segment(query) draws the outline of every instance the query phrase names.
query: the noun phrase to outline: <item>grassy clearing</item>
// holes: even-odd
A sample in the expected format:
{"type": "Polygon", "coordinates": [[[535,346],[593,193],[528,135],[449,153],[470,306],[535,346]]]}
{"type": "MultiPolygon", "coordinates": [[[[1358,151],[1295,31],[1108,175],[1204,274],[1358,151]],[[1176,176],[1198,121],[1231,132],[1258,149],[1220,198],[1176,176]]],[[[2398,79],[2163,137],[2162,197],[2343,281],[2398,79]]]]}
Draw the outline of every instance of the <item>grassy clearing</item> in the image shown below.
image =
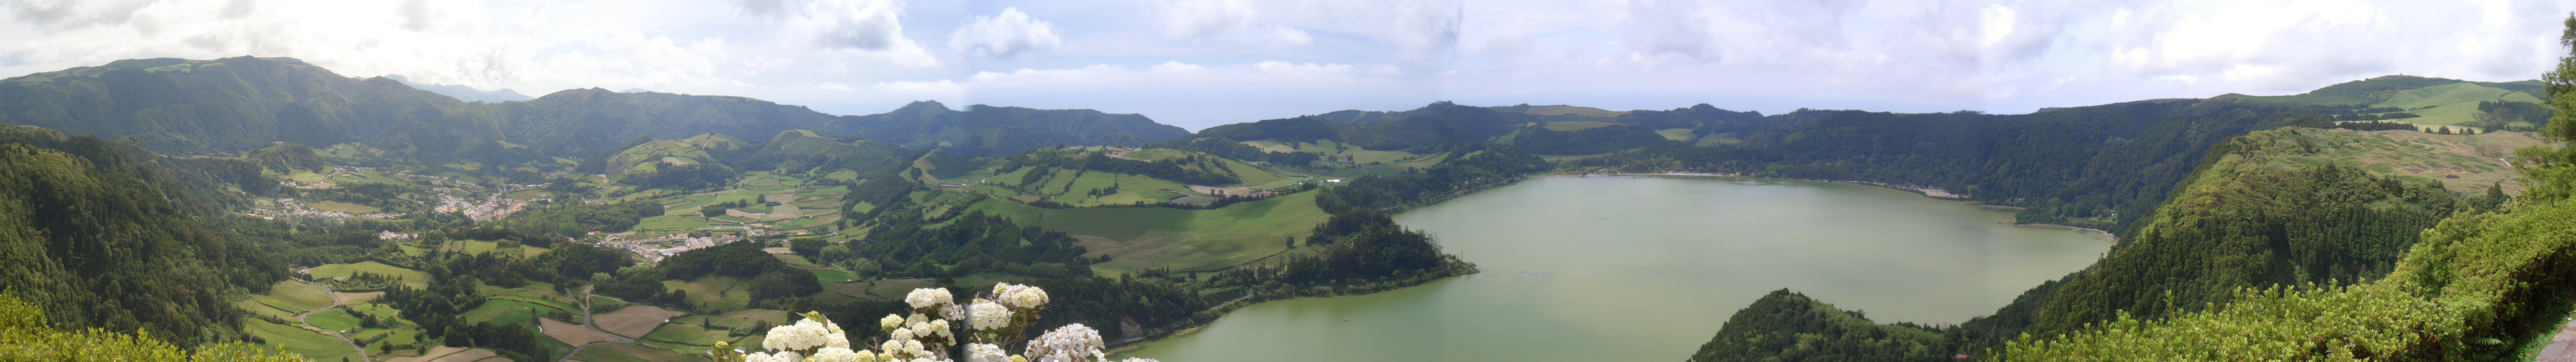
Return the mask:
{"type": "Polygon", "coordinates": [[[1691,129],[1681,128],[1667,129],[1657,130],[1656,133],[1668,140],[1679,141],[1689,141],[1697,137],[1691,129]]]}
{"type": "MultiPolygon", "coordinates": [[[[2313,167],[2333,164],[2362,169],[2376,175],[2420,183],[2440,182],[2450,191],[2481,194],[2490,185],[2501,182],[2508,193],[2520,192],[2521,186],[2511,166],[2500,158],[2510,157],[2512,150],[2543,143],[2529,134],[2516,132],[2499,132],[2475,135],[2443,135],[2401,130],[2365,132],[2341,129],[2319,130],[2301,129],[2301,134],[2319,146],[2317,153],[2285,155],[2277,161],[2313,167]]],[[[2275,142],[2294,142],[2285,135],[2275,142]]]]}
{"type": "Polygon", "coordinates": [[[290,281],[274,284],[270,294],[253,296],[254,299],[277,309],[299,313],[329,306],[333,304],[333,298],[324,287],[290,281]]]}
{"type": "Polygon", "coordinates": [[[1147,149],[1142,150],[1127,152],[1120,156],[1127,158],[1148,161],[1154,161],[1171,160],[1185,158],[1191,154],[1185,151],[1162,149],[1147,149]]]}
{"type": "Polygon", "coordinates": [[[426,281],[430,279],[428,273],[388,265],[375,261],[366,261],[354,264],[328,264],[315,267],[310,270],[310,275],[315,278],[339,278],[352,276],[359,272],[364,272],[373,274],[394,276],[404,280],[405,284],[418,288],[425,288],[426,281]]]}
{"type": "Polygon", "coordinates": [[[593,314],[594,325],[607,332],[634,337],[644,336],[663,325],[665,321],[685,315],[685,313],[667,310],[657,307],[645,305],[636,305],[609,313],[593,314]]]}
{"type": "Polygon", "coordinates": [[[347,331],[356,328],[360,322],[358,318],[338,308],[334,308],[306,316],[305,323],[333,331],[347,331]]]}
{"type": "Polygon", "coordinates": [[[325,211],[340,212],[355,214],[364,214],[380,212],[381,209],[367,206],[335,201],[323,201],[310,204],[309,207],[313,209],[325,211]]]}
{"type": "Polygon", "coordinates": [[[1311,234],[1310,230],[1328,216],[1314,205],[1313,193],[1299,193],[1259,201],[1240,203],[1213,210],[1186,210],[1166,208],[1104,208],[1044,209],[1004,200],[988,200],[971,205],[970,209],[1009,217],[1025,224],[1033,222],[1042,227],[1074,234],[1100,237],[1100,241],[1087,243],[1095,255],[1110,255],[1113,261],[1093,266],[1104,275],[1116,275],[1121,272],[1138,272],[1148,268],[1165,267],[1181,270],[1218,268],[1240,264],[1285,250],[1285,239],[1292,236],[1302,238],[1311,234]]]}
{"type": "MultiPolygon", "coordinates": [[[[576,360],[591,362],[659,362],[704,361],[703,356],[689,355],[638,344],[603,344],[585,347],[580,354],[571,357],[576,360]]],[[[696,352],[703,352],[704,348],[699,348],[696,352]]]]}
{"type": "Polygon", "coordinates": [[[356,353],[349,344],[337,338],[295,326],[282,325],[254,319],[244,320],[245,328],[253,335],[265,340],[269,346],[275,347],[282,351],[299,354],[316,361],[338,360],[344,357],[354,357],[356,353]]]}
{"type": "MultiPolygon", "coordinates": [[[[534,323],[535,318],[548,315],[564,309],[513,299],[494,298],[487,301],[480,306],[461,315],[462,320],[467,324],[482,322],[500,325],[521,325],[534,323]]],[[[566,311],[578,315],[578,310],[566,311]]]]}
{"type": "Polygon", "coordinates": [[[1617,123],[1585,121],[1572,121],[1570,122],[1553,122],[1545,124],[1541,127],[1554,131],[1571,131],[1594,128],[1622,125],[1617,123]]]}
{"type": "Polygon", "coordinates": [[[720,310],[725,310],[746,308],[750,303],[750,298],[747,281],[740,278],[717,276],[707,276],[691,281],[662,281],[666,289],[687,292],[686,302],[693,305],[701,304],[720,310]]]}

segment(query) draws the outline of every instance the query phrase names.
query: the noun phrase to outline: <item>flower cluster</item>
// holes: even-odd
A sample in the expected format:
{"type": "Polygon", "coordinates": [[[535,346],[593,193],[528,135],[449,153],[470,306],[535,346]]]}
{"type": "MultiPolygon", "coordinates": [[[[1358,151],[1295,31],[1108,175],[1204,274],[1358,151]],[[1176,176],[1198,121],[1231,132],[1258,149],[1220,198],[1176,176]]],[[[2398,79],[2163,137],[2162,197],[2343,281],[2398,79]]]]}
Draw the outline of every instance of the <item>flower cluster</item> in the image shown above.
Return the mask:
{"type": "MultiPolygon", "coordinates": [[[[769,353],[746,353],[736,348],[732,353],[710,352],[719,361],[762,362],[1039,362],[1109,362],[1102,350],[1105,345],[1098,331],[1080,324],[1069,324],[1028,341],[1024,355],[1011,355],[1003,346],[1017,344],[1013,339],[1035,322],[1049,299],[1044,290],[1032,286],[997,283],[989,295],[982,295],[963,306],[955,302],[955,295],[943,288],[919,288],[906,295],[904,300],[912,309],[911,315],[885,315],[878,325],[889,336],[872,350],[852,348],[844,330],[817,312],[803,313],[805,319],[793,324],[775,327],[768,331],[761,344],[769,353]],[[959,356],[948,355],[961,339],[960,332],[968,339],[959,356]]],[[[1149,359],[1130,358],[1121,362],[1157,362],[1149,359]]],[[[715,349],[722,352],[729,346],[719,341],[715,349]]]]}
{"type": "MultiPolygon", "coordinates": [[[[772,351],[767,353],[742,353],[738,349],[742,362],[876,362],[878,358],[874,352],[852,349],[845,331],[835,323],[830,321],[818,312],[809,312],[801,315],[805,318],[792,324],[775,327],[766,332],[762,342],[763,348],[772,351]]],[[[719,344],[719,349],[726,346],[719,344]]]]}
{"type": "Polygon", "coordinates": [[[1107,361],[1105,356],[1099,349],[1106,347],[1097,330],[1077,323],[1067,325],[1046,333],[1030,341],[1027,350],[1027,355],[1037,362],[1072,362],[1107,361]]]}

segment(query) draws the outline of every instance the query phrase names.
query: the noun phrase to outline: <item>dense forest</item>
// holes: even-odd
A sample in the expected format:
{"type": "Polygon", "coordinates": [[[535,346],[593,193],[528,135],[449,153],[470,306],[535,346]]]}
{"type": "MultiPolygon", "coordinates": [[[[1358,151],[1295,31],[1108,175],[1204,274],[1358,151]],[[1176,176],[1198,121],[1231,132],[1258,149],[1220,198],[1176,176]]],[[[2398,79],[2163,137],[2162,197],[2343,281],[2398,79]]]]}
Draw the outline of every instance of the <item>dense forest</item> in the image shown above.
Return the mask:
{"type": "Polygon", "coordinates": [[[1879,361],[1894,362],[1917,361],[1955,361],[1941,329],[1909,323],[1876,324],[1859,311],[1846,311],[1784,288],[1767,294],[1730,317],[1712,339],[1688,358],[1689,362],[1730,362],[1879,361]]]}
{"type": "Polygon", "coordinates": [[[235,287],[258,291],[286,277],[284,264],[255,242],[204,220],[222,217],[216,203],[184,188],[219,188],[232,182],[261,183],[257,166],[238,161],[222,163],[189,162],[201,166],[232,165],[178,171],[164,164],[171,159],[143,152],[129,140],[103,141],[93,137],[67,137],[49,130],[14,125],[0,130],[0,171],[0,207],[0,265],[0,286],[8,286],[8,293],[45,312],[57,328],[148,332],[160,340],[185,345],[239,340],[237,321],[243,314],[227,302],[235,287]],[[249,176],[219,174],[225,170],[253,173],[249,176]]]}

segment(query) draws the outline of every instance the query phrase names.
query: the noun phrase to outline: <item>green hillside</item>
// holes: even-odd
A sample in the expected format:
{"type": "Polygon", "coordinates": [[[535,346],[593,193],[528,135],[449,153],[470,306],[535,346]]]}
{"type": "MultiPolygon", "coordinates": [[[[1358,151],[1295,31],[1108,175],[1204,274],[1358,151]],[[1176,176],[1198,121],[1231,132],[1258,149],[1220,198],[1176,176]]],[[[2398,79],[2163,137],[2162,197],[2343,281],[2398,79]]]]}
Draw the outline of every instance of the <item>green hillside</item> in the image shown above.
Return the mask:
{"type": "Polygon", "coordinates": [[[1189,131],[1173,126],[1160,124],[1137,114],[1111,114],[1090,110],[1043,110],[1014,107],[971,105],[964,111],[952,110],[937,102],[920,101],[887,113],[859,116],[843,116],[834,121],[831,129],[858,137],[914,149],[933,149],[970,154],[1010,154],[1034,148],[1052,146],[1118,144],[1133,146],[1164,141],[1189,135],[1189,131]]]}

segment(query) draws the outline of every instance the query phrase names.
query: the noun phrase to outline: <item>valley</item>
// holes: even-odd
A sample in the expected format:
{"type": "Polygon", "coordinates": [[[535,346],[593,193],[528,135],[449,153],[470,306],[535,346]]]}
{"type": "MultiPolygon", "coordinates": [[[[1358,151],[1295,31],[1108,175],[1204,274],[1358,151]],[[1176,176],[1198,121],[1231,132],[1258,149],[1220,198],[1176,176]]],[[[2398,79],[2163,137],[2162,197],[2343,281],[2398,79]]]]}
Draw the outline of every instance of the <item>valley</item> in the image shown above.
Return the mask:
{"type": "MultiPolygon", "coordinates": [[[[2356,290],[2430,269],[2404,259],[2458,239],[2419,231],[2538,204],[2509,201],[2558,191],[2542,171],[2562,138],[2543,132],[2535,85],[2396,76],[2345,83],[2298,95],[2147,100],[2008,115],[1810,110],[1770,115],[1709,107],[1619,111],[1564,105],[1471,106],[1442,101],[1408,111],[1341,111],[1184,130],[1130,114],[918,102],[878,115],[834,115],[742,97],[573,89],[524,101],[464,102],[381,78],[347,78],[291,58],[140,59],[0,80],[1,110],[0,159],[13,165],[1,225],[0,258],[45,267],[0,273],[21,299],[64,327],[136,330],[183,345],[240,342],[319,361],[695,361],[721,346],[757,345],[810,310],[847,326],[876,326],[872,317],[905,311],[916,288],[975,291],[1005,282],[1046,288],[1057,303],[1034,323],[1091,325],[1121,356],[1226,361],[1249,349],[1276,361],[1396,356],[1409,360],[1580,359],[1599,355],[1532,348],[1563,340],[1614,349],[1613,360],[1859,354],[1923,361],[2109,346],[2096,324],[2152,331],[2149,320],[2206,321],[2254,288],[2292,284],[2356,290]],[[196,98],[129,96],[177,91],[148,84],[232,84],[241,78],[292,81],[300,86],[196,98]],[[1586,316],[1605,295],[1660,314],[1586,316]],[[151,110],[225,106],[255,112],[197,117],[151,110]],[[1829,346],[1774,343],[1789,335],[1845,341],[1829,346]],[[119,105],[63,112],[76,97],[119,105]],[[196,134],[143,125],[203,125],[196,134]]],[[[893,329],[850,329],[859,342],[896,338],[893,329]]],[[[2448,324],[2450,314],[2396,316],[2448,324]]],[[[2523,305],[2497,296],[2474,303],[2523,305]]]]}

